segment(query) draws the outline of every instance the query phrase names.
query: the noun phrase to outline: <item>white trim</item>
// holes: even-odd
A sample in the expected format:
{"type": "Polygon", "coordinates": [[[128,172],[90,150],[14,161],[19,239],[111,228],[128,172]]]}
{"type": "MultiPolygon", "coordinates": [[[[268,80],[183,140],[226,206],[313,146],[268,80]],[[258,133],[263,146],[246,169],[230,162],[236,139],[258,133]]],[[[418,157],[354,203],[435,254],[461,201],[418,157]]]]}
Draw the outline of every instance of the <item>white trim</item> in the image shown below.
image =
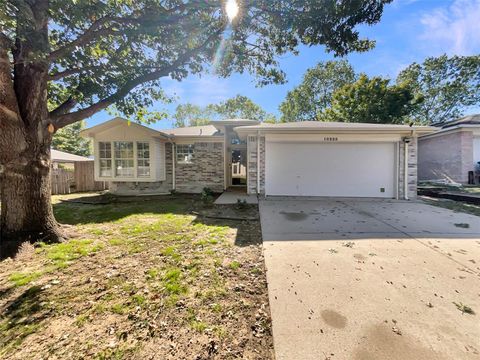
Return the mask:
{"type": "MultiPolygon", "coordinates": [[[[260,140],[259,133],[257,130],[257,139],[256,137],[257,145],[257,195],[260,194],[260,163],[261,165],[260,158],[261,154],[260,153],[260,140]]],[[[266,147],[265,145],[265,149],[266,151],[266,147]]]]}
{"type": "Polygon", "coordinates": [[[327,143],[356,142],[354,143],[363,142],[396,142],[401,140],[401,136],[398,134],[386,134],[382,135],[368,134],[354,134],[328,133],[318,133],[316,134],[266,134],[265,137],[266,141],[271,142],[303,142],[327,143]]]}

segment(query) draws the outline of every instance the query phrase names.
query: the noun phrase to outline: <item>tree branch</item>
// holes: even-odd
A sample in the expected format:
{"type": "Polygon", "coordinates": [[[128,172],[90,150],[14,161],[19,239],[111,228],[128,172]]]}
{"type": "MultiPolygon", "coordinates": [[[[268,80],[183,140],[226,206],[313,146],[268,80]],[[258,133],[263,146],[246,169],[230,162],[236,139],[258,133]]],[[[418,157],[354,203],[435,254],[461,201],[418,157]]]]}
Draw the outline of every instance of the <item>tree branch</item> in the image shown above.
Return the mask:
{"type": "Polygon", "coordinates": [[[220,29],[208,37],[199,47],[187,51],[171,64],[167,66],[140,76],[133,79],[125,83],[124,85],[111,95],[101,100],[94,104],[87,107],[71,113],[61,113],[74,103],[63,104],[49,114],[54,126],[58,129],[89,117],[122,99],[132,90],[139,85],[148,82],[156,80],[164,76],[166,76],[180,67],[186,65],[191,58],[193,56],[207,47],[214,39],[219,37],[222,31],[221,29],[220,29]]]}

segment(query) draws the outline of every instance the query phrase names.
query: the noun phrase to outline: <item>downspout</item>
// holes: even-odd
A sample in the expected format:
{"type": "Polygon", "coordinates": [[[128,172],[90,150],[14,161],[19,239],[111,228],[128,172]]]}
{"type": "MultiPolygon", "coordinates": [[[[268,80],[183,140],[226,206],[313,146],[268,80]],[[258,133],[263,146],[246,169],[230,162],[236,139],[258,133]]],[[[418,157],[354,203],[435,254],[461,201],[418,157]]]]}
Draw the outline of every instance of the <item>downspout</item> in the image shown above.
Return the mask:
{"type": "Polygon", "coordinates": [[[257,129],[257,195],[261,194],[260,193],[260,139],[259,132],[257,129]]]}
{"type": "Polygon", "coordinates": [[[405,200],[409,200],[408,193],[408,145],[410,140],[408,138],[404,138],[404,198],[405,200]]]}

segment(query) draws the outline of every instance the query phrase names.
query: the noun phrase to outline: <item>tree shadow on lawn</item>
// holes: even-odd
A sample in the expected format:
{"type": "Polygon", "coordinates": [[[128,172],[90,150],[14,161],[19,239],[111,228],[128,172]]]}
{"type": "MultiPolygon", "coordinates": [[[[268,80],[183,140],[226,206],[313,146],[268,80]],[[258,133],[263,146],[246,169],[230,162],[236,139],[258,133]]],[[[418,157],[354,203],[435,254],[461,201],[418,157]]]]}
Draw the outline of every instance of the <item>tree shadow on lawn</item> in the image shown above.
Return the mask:
{"type": "Polygon", "coordinates": [[[234,205],[215,205],[211,202],[205,203],[198,194],[180,194],[159,196],[133,197],[119,197],[107,194],[103,195],[80,197],[70,200],[60,202],[53,205],[56,218],[60,223],[72,225],[99,224],[120,220],[132,215],[151,214],[157,215],[162,214],[187,215],[195,216],[192,224],[202,224],[210,226],[224,226],[236,229],[235,245],[239,246],[260,245],[262,241],[257,204],[239,208],[234,205]]]}
{"type": "Polygon", "coordinates": [[[25,337],[36,331],[41,325],[44,319],[48,318],[48,310],[46,313],[42,306],[42,294],[43,290],[38,286],[32,286],[26,290],[20,295],[12,301],[7,304],[1,309],[0,322],[0,332],[2,335],[0,338],[0,348],[5,354],[11,348],[13,349],[16,345],[21,343],[25,337]]]}

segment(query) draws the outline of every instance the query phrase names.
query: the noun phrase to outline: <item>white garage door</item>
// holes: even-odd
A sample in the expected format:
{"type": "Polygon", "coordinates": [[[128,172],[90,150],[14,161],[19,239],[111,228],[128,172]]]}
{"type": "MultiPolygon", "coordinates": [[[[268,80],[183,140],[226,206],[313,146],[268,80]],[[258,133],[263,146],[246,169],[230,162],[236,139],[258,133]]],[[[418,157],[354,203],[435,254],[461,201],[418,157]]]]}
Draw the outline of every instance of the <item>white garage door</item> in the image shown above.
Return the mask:
{"type": "Polygon", "coordinates": [[[271,142],[267,141],[266,146],[266,195],[308,196],[363,197],[380,197],[391,198],[395,197],[395,148],[394,143],[301,143],[271,142]]]}

